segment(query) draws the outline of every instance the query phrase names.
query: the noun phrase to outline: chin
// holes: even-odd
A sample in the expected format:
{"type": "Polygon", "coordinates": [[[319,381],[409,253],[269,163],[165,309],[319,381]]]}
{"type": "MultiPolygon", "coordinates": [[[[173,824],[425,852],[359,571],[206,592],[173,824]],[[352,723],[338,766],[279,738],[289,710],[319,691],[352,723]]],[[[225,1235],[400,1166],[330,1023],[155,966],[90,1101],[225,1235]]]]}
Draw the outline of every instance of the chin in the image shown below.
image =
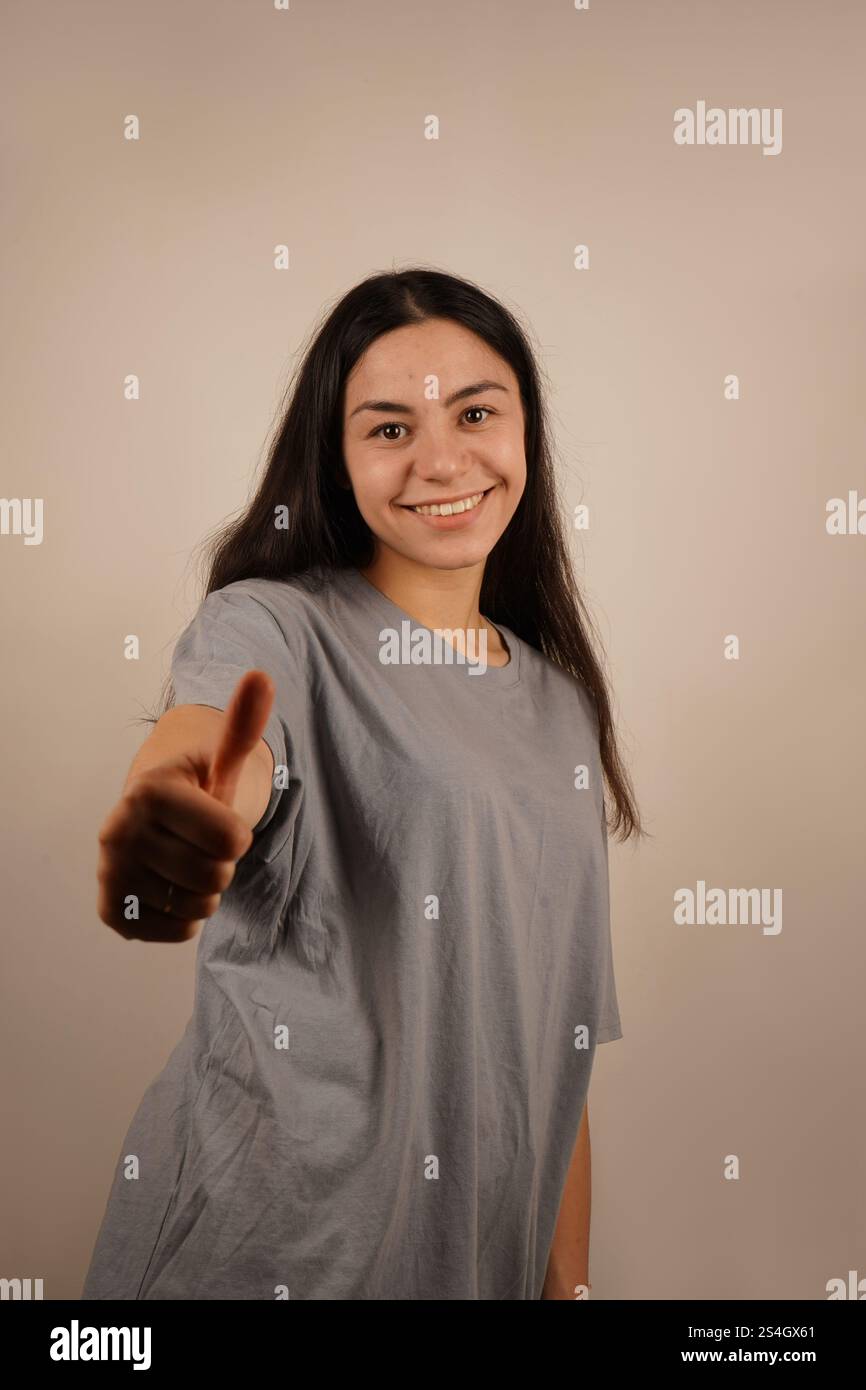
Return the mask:
{"type": "Polygon", "coordinates": [[[476,544],[462,548],[456,545],[448,547],[436,546],[425,548],[423,552],[414,557],[420,563],[447,570],[470,568],[485,562],[494,547],[476,544]]]}

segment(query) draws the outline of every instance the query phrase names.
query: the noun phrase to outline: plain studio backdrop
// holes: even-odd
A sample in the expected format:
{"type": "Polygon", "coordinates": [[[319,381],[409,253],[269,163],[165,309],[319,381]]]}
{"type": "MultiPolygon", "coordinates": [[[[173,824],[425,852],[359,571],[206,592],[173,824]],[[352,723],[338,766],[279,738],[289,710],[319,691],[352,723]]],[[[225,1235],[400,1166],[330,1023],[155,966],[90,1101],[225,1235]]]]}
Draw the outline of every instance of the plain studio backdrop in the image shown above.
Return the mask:
{"type": "Polygon", "coordinates": [[[393,2],[86,3],[48,6],[4,6],[3,416],[2,951],[3,1166],[0,1277],[43,1278],[46,1298],[78,1297],[127,1123],[190,1017],[195,947],[126,944],[96,917],[97,834],[147,728],[176,638],[199,602],[193,547],[246,502],[297,353],[323,309],[369,272],[421,263],[474,279],[528,320],[548,378],[566,507],[588,507],[588,525],[572,531],[575,565],[607,651],[621,736],[651,840],[610,848],[613,944],[624,1039],[598,1050],[590,1093],[593,1160],[592,1288],[599,1298],[825,1299],[827,1280],[866,1270],[863,1201],[863,743],[865,534],[830,534],[827,504],[865,498],[863,299],[864,157],[858,104],[866,17],[860,3],[601,3],[577,11],[569,0],[393,2]],[[782,928],[676,922],[675,893],[709,888],[782,890],[782,928]],[[698,107],[782,112],[781,149],[766,155],[760,142],[677,144],[674,113],[698,107]],[[30,544],[13,499],[41,499],[42,525],[30,544]],[[140,659],[124,655],[128,635],[139,637],[140,659]]]}

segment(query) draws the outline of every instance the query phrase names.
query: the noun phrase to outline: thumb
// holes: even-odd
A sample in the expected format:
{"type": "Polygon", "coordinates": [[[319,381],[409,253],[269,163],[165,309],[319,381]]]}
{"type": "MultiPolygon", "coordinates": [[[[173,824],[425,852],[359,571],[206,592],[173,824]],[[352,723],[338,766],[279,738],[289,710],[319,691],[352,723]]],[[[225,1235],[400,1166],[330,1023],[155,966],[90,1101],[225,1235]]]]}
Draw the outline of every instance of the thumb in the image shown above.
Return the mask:
{"type": "Polygon", "coordinates": [[[275,692],[274,682],[263,670],[253,670],[246,673],[238,683],[226,708],[224,724],[219,745],[211,767],[207,790],[216,799],[228,806],[232,806],[243,767],[247,758],[256,748],[265,728],[272,708],[275,692]]]}

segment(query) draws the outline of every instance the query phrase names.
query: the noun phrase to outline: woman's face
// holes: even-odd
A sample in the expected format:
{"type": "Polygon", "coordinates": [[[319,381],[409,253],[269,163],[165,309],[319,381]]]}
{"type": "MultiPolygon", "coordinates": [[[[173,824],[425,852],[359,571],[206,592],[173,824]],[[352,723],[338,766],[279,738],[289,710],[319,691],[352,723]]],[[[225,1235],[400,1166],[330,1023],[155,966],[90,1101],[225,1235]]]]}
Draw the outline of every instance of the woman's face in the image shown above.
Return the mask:
{"type": "Polygon", "coordinates": [[[417,563],[450,570],[484,562],[513,516],[525,486],[524,420],[517,379],[509,366],[477,335],[450,320],[435,319],[399,328],[375,340],[347,378],[343,425],[343,456],[359,511],[380,544],[417,563]],[[419,514],[410,506],[462,500],[469,505],[445,515],[419,514]]]}

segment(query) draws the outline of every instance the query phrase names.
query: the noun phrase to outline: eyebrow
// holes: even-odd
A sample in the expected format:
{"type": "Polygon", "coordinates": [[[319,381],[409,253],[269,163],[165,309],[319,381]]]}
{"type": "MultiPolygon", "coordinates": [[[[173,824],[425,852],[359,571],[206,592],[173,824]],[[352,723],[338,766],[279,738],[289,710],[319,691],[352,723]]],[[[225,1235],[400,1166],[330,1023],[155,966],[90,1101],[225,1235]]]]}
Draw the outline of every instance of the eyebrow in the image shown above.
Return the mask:
{"type": "MultiPolygon", "coordinates": [[[[410,415],[415,413],[413,407],[402,403],[385,400],[367,400],[355,407],[348,418],[352,419],[355,415],[363,411],[371,411],[410,415]]],[[[508,393],[508,388],[491,380],[485,380],[459,389],[446,398],[442,403],[446,409],[459,400],[491,390],[499,390],[508,393]]]]}

